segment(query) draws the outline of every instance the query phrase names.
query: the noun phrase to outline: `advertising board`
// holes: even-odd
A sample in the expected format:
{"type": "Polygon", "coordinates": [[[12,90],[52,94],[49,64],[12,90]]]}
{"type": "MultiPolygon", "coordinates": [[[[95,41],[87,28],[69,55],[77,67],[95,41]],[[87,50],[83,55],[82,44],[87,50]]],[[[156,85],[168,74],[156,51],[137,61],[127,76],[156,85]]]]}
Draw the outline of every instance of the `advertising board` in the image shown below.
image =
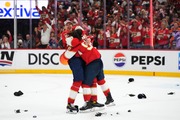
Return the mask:
{"type": "MultiPolygon", "coordinates": [[[[17,7],[15,10],[14,0],[0,0],[0,19],[13,19],[14,17],[14,12],[16,9],[16,18],[19,19],[27,19],[31,18],[34,19],[38,19],[40,16],[38,12],[35,7],[35,0],[17,0],[17,7]]],[[[38,6],[41,10],[42,6],[43,6],[47,7],[48,1],[49,0],[38,0],[38,6]]]]}
{"type": "MultiPolygon", "coordinates": [[[[101,57],[103,61],[104,65],[104,70],[106,71],[110,71],[107,73],[118,73],[118,74],[124,71],[129,71],[130,74],[134,72],[142,72],[146,73],[149,72],[152,74],[154,74],[158,72],[167,73],[175,73],[180,76],[180,52],[178,51],[164,51],[132,50],[99,50],[102,56],[101,57]]],[[[63,50],[49,50],[51,49],[43,50],[36,49],[34,50],[0,50],[0,73],[3,71],[9,70],[13,70],[18,71],[16,70],[26,71],[31,70],[40,72],[40,70],[49,70],[54,71],[52,70],[70,71],[70,69],[68,65],[64,65],[60,63],[59,59],[60,55],[65,51],[63,50]]]]}

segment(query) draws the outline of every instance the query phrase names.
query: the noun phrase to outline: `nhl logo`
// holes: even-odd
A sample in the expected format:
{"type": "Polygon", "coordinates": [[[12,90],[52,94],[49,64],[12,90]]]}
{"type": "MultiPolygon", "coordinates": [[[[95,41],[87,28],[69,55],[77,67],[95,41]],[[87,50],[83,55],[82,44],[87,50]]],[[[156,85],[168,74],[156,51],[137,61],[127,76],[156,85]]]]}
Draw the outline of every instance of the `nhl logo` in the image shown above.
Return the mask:
{"type": "Polygon", "coordinates": [[[121,67],[125,65],[126,59],[125,55],[121,53],[117,53],[116,55],[115,53],[114,59],[114,63],[117,67],[121,67]]]}

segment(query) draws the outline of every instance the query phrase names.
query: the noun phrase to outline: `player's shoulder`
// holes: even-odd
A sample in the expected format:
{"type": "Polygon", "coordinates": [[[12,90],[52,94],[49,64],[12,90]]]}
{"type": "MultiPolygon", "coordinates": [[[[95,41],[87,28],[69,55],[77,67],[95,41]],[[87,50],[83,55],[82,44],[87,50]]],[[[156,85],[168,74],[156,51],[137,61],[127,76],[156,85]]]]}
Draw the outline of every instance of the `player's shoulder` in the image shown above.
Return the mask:
{"type": "Polygon", "coordinates": [[[81,43],[81,42],[78,38],[74,38],[71,36],[67,38],[66,39],[67,46],[68,45],[72,47],[75,47],[81,43]]]}

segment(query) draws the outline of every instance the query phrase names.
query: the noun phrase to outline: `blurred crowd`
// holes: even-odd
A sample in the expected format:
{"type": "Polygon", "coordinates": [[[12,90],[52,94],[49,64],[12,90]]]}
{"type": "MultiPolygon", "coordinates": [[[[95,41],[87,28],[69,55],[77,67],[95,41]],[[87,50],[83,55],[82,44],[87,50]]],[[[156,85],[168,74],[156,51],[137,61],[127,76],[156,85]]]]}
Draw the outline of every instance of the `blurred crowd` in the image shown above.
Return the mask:
{"type": "MultiPolygon", "coordinates": [[[[99,49],[161,49],[176,49],[180,50],[180,4],[178,0],[173,1],[171,0],[153,0],[153,40],[151,43],[150,30],[150,0],[106,0],[106,11],[103,1],[105,0],[82,0],[82,8],[80,5],[80,0],[58,0],[56,5],[54,0],[48,0],[48,5],[41,8],[37,5],[40,4],[37,0],[35,0],[35,6],[38,11],[40,15],[40,19],[38,21],[38,25],[33,28],[32,36],[28,33],[24,35],[18,32],[17,39],[17,48],[21,48],[25,49],[29,48],[52,49],[63,49],[62,40],[62,34],[65,28],[64,27],[68,20],[74,25],[80,25],[85,31],[87,35],[92,36],[93,41],[93,45],[99,49]]],[[[7,33],[1,36],[0,37],[0,49],[9,49],[14,48],[13,37],[12,33],[7,29],[7,33]]]]}

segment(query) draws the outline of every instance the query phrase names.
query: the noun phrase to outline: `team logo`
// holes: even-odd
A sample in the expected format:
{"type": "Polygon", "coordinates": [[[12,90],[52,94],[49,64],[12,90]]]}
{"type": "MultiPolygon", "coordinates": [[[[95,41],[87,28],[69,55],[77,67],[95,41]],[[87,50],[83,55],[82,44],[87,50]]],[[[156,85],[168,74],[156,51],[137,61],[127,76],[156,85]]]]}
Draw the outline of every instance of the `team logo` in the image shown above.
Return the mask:
{"type": "Polygon", "coordinates": [[[11,66],[12,64],[12,63],[14,56],[14,51],[9,52],[7,51],[0,51],[0,66],[11,66]]]}
{"type": "Polygon", "coordinates": [[[180,54],[179,52],[178,63],[178,68],[180,71],[180,54]]]}
{"type": "Polygon", "coordinates": [[[117,67],[121,67],[125,65],[126,59],[125,55],[121,53],[117,53],[116,55],[115,53],[114,59],[114,63],[117,67]]]}

